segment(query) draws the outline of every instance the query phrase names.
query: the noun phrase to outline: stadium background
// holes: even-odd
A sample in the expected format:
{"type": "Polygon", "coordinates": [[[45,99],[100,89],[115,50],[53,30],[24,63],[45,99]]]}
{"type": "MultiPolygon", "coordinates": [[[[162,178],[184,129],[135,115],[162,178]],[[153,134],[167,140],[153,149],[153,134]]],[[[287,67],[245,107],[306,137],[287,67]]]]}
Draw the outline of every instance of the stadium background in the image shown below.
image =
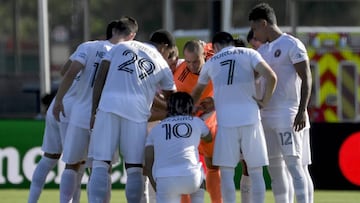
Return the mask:
{"type": "MultiPolygon", "coordinates": [[[[50,71],[51,91],[55,91],[60,80],[59,69],[69,55],[80,42],[91,39],[103,39],[105,23],[122,15],[134,16],[138,20],[140,29],[137,36],[137,40],[146,40],[153,30],[163,27],[175,33],[180,50],[186,40],[196,38],[208,40],[213,32],[224,28],[237,36],[244,38],[248,30],[247,14],[251,7],[260,1],[246,0],[232,0],[230,10],[222,10],[225,6],[218,0],[156,0],[149,4],[144,0],[124,0],[120,1],[108,0],[73,0],[51,1],[1,0],[0,16],[3,22],[0,31],[0,188],[29,188],[31,174],[41,154],[40,148],[43,134],[45,109],[40,100],[45,95],[41,89],[41,79],[40,68],[42,59],[40,54],[41,42],[39,23],[40,13],[39,4],[47,2],[48,8],[50,51],[50,71]],[[227,21],[221,20],[227,15],[227,21]]],[[[311,137],[313,164],[310,168],[316,189],[344,189],[357,190],[360,186],[360,138],[359,132],[360,108],[360,79],[359,75],[360,71],[360,18],[359,13],[360,1],[356,0],[271,0],[267,1],[275,8],[280,26],[288,32],[298,36],[307,46],[312,67],[314,84],[310,111],[312,120],[311,137]]],[[[113,175],[115,188],[124,186],[120,183],[125,178],[120,164],[113,175]]],[[[48,178],[49,183],[46,187],[57,187],[61,165],[48,178]]],[[[269,187],[269,177],[265,174],[268,189],[269,187]]]]}

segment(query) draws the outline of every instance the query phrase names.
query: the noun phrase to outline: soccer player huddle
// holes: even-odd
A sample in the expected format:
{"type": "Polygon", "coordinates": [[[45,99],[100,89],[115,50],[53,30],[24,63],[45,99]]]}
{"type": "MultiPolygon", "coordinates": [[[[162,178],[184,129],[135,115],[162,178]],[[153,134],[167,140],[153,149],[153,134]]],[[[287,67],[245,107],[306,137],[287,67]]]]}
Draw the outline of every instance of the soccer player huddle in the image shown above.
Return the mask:
{"type": "Polygon", "coordinates": [[[309,120],[307,110],[311,88],[311,75],[306,48],[299,39],[282,32],[277,25],[275,12],[268,4],[260,3],[249,12],[250,31],[247,40],[254,48],[247,47],[229,33],[223,31],[215,34],[210,43],[194,40],[187,41],[183,48],[184,60],[180,60],[174,37],[168,31],[161,29],[154,31],[146,43],[134,40],[139,26],[134,18],[126,16],[107,24],[107,39],[81,43],[62,68],[63,79],[46,115],[46,124],[42,148],[44,153],[33,175],[28,202],[37,202],[48,174],[55,166],[61,155],[66,165],[60,181],[60,203],[79,202],[82,176],[87,167],[91,172],[87,187],[88,199],[91,203],[110,203],[111,191],[111,168],[121,154],[124,161],[127,178],[125,189],[127,201],[132,203],[149,202],[167,203],[172,202],[204,202],[204,193],[208,192],[212,203],[236,203],[236,191],[234,181],[235,168],[240,161],[243,169],[240,186],[242,203],[261,203],[265,201],[265,183],[262,171],[265,165],[270,175],[273,194],[276,203],[293,203],[295,197],[297,203],[312,203],[314,190],[308,167],[311,163],[309,136],[309,120]]]}

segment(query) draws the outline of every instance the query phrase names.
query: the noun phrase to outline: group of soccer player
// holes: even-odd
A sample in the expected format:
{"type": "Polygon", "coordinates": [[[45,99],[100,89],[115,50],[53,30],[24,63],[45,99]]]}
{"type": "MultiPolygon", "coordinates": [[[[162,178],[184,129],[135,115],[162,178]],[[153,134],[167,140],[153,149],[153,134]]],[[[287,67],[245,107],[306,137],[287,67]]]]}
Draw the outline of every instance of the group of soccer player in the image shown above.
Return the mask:
{"type": "Polygon", "coordinates": [[[250,32],[247,39],[252,48],[240,44],[227,32],[217,32],[210,43],[190,39],[183,47],[184,60],[180,60],[174,37],[168,31],[161,29],[154,31],[146,43],[135,40],[138,24],[134,18],[126,16],[107,24],[107,39],[81,43],[62,68],[63,78],[56,95],[47,112],[42,149],[44,153],[33,175],[28,202],[37,202],[44,186],[47,174],[54,168],[61,155],[66,165],[60,181],[60,203],[79,202],[82,176],[87,167],[91,171],[87,189],[89,202],[98,203],[110,202],[111,190],[111,167],[118,159],[119,154],[123,157],[127,178],[125,189],[127,201],[132,203],[145,202],[194,202],[204,202],[204,194],[207,190],[213,203],[236,203],[236,191],[234,181],[235,168],[241,162],[243,170],[240,186],[242,203],[264,203],[266,190],[262,167],[267,166],[276,203],[293,203],[295,197],[297,203],[313,203],[313,183],[308,170],[311,160],[309,137],[309,121],[307,110],[311,88],[311,75],[306,48],[300,40],[281,31],[277,25],[275,12],[267,3],[259,3],[249,13],[250,32]]]}

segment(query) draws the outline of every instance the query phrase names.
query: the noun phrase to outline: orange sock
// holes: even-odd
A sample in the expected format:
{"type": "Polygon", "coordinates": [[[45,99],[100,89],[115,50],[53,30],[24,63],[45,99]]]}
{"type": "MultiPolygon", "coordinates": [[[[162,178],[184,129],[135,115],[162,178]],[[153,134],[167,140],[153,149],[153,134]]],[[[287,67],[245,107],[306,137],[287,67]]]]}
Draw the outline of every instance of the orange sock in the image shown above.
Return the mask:
{"type": "Polygon", "coordinates": [[[206,189],[208,192],[210,196],[211,200],[212,203],[222,203],[221,187],[221,183],[220,170],[218,169],[212,169],[208,168],[207,170],[206,177],[206,189]]]}
{"type": "Polygon", "coordinates": [[[182,195],[181,196],[181,203],[191,203],[191,200],[190,195],[186,195],[184,194],[182,195]]]}

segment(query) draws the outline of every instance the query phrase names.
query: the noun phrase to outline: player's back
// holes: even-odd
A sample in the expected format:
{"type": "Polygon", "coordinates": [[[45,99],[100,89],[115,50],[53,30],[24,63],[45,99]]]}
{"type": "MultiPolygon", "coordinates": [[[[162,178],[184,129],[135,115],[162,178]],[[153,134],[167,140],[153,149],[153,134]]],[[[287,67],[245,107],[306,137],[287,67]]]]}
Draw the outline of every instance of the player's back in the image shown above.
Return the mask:
{"type": "Polygon", "coordinates": [[[142,121],[149,116],[150,112],[149,111],[157,88],[169,90],[174,89],[174,84],[171,70],[166,62],[154,46],[136,41],[130,41],[128,42],[123,42],[113,48],[109,53],[104,60],[111,61],[107,78],[103,90],[99,107],[100,108],[138,121],[142,121]]]}
{"type": "Polygon", "coordinates": [[[71,122],[80,126],[88,129],[91,110],[92,102],[92,96],[94,84],[95,79],[100,66],[100,62],[105,55],[114,45],[108,41],[90,41],[82,44],[79,48],[73,60],[81,63],[84,67],[81,71],[80,79],[76,87],[77,94],[76,95],[76,99],[74,103],[75,108],[72,108],[71,117],[71,122]]]}
{"type": "Polygon", "coordinates": [[[258,107],[256,102],[253,98],[255,95],[255,85],[254,70],[256,66],[262,59],[258,53],[254,50],[247,48],[229,46],[224,48],[205,63],[202,71],[212,80],[214,87],[214,91],[215,107],[217,111],[219,124],[229,126],[237,126],[243,124],[250,124],[258,121],[259,118],[258,113],[258,107]],[[246,119],[244,115],[248,116],[246,119]]]}
{"type": "Polygon", "coordinates": [[[198,170],[200,167],[198,153],[198,147],[200,139],[204,131],[209,132],[204,122],[199,117],[185,116],[172,116],[174,117],[169,117],[163,120],[156,126],[151,131],[148,139],[152,139],[154,147],[156,172],[158,176],[180,176],[189,174],[189,169],[198,170]]]}

